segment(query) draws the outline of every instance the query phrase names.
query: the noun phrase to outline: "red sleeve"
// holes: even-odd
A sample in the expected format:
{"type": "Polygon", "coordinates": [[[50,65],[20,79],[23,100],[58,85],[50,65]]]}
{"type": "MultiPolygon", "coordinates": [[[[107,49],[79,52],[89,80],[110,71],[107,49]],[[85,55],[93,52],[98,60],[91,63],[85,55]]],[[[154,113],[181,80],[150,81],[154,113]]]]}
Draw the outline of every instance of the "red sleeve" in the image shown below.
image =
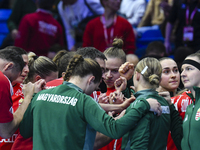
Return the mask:
{"type": "Polygon", "coordinates": [[[134,54],[136,49],[136,41],[134,33],[133,28],[129,22],[127,22],[125,27],[124,27],[126,31],[125,30],[124,41],[124,47],[123,47],[126,54],[134,54]]]}
{"type": "Polygon", "coordinates": [[[22,89],[23,85],[19,83],[17,83],[13,88],[13,92],[12,99],[13,107],[12,105],[14,113],[18,108],[20,104],[19,100],[20,101],[22,99],[24,99],[24,94],[23,96],[22,89]]]}
{"type": "Polygon", "coordinates": [[[83,47],[87,47],[94,46],[93,43],[93,29],[92,22],[89,22],[87,25],[83,35],[83,47]]]}
{"type": "Polygon", "coordinates": [[[20,47],[26,50],[28,49],[29,41],[29,39],[32,37],[29,37],[31,30],[30,32],[31,27],[30,23],[29,23],[27,15],[23,17],[21,21],[18,29],[19,33],[18,37],[15,39],[15,41],[14,45],[18,47],[20,47]]]}
{"type": "Polygon", "coordinates": [[[6,77],[1,73],[0,78],[1,78],[0,83],[0,123],[7,123],[12,121],[13,120],[13,116],[12,112],[13,114],[12,105],[11,92],[11,88],[10,84],[11,85],[6,77]]]}

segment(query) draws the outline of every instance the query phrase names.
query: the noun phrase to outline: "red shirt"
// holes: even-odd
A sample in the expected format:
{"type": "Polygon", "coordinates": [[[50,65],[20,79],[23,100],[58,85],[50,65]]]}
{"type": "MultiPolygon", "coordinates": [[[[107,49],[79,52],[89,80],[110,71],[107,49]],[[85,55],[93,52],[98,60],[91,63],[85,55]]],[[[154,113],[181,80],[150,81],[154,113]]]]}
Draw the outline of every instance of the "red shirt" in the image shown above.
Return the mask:
{"type": "Polygon", "coordinates": [[[44,10],[39,9],[39,11],[25,15],[22,19],[19,26],[19,34],[14,44],[15,46],[20,47],[24,49],[28,52],[31,51],[35,53],[39,56],[43,55],[46,56],[50,47],[56,44],[60,44],[62,46],[64,45],[64,41],[62,27],[53,17],[50,13],[44,10]]]}
{"type": "Polygon", "coordinates": [[[11,96],[13,91],[12,86],[8,78],[0,71],[0,123],[7,123],[12,121],[13,119],[13,115],[12,100],[11,96]]]}
{"type": "MultiPolygon", "coordinates": [[[[123,42],[124,42],[123,49],[124,50],[126,54],[132,54],[134,53],[136,48],[135,43],[136,42],[134,33],[133,28],[129,22],[125,19],[119,16],[117,16],[116,23],[113,25],[107,28],[107,33],[108,37],[107,41],[113,41],[113,40],[115,37],[122,38],[123,42]],[[113,34],[113,39],[110,34],[112,29],[114,29],[113,34]],[[112,40],[109,39],[112,38],[112,40]]],[[[100,19],[100,17],[97,17],[89,22],[86,27],[83,37],[83,47],[94,47],[102,52],[104,52],[108,46],[105,38],[103,25],[100,19]]]]}
{"type": "Polygon", "coordinates": [[[15,140],[15,141],[11,149],[12,150],[32,150],[33,148],[33,144],[32,137],[28,138],[27,139],[22,137],[20,133],[19,133],[16,139],[15,140]]]}
{"type": "Polygon", "coordinates": [[[22,89],[23,85],[18,83],[17,84],[13,86],[13,89],[14,93],[12,97],[13,106],[14,112],[15,112],[20,105],[20,102],[18,102],[22,99],[24,99],[24,94],[23,96],[22,89]]]}
{"type": "MultiPolygon", "coordinates": [[[[13,86],[13,92],[14,94],[12,96],[13,108],[14,112],[16,111],[19,106],[19,101],[24,98],[24,96],[22,92],[22,84],[17,83],[17,84],[13,86]]],[[[10,150],[14,142],[17,137],[19,130],[18,130],[8,139],[4,139],[0,137],[0,150],[10,150]]]]}
{"type": "Polygon", "coordinates": [[[46,87],[47,89],[55,87],[61,85],[63,82],[63,78],[62,77],[48,82],[46,83],[46,87]]]}
{"type": "MultiPolygon", "coordinates": [[[[115,139],[110,142],[110,143],[103,147],[98,150],[121,150],[121,148],[122,138],[118,139],[115,139]]],[[[107,90],[106,95],[109,96],[109,94],[115,91],[115,88],[107,88],[107,90]]]]}
{"type": "MultiPolygon", "coordinates": [[[[187,92],[182,93],[182,94],[175,97],[172,97],[171,100],[174,105],[176,109],[179,113],[182,118],[182,120],[184,119],[187,106],[191,104],[192,103],[192,99],[186,94],[191,92],[185,91],[187,92]]],[[[175,145],[171,136],[171,133],[169,133],[167,145],[167,150],[177,150],[176,146],[175,145]]]]}

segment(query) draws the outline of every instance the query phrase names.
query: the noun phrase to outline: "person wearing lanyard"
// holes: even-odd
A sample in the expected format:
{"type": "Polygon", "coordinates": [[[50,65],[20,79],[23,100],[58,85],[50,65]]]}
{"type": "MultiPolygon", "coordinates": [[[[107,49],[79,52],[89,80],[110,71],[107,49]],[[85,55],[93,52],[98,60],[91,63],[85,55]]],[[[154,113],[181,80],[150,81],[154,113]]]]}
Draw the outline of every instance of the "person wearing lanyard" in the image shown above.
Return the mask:
{"type": "Polygon", "coordinates": [[[167,53],[169,54],[172,52],[170,42],[171,30],[172,32],[173,24],[177,21],[178,21],[176,25],[175,40],[175,49],[176,49],[181,46],[184,46],[192,48],[194,52],[195,52],[200,49],[200,2],[199,0],[183,0],[185,1],[179,0],[174,0],[174,1],[170,14],[166,28],[165,46],[166,46],[167,53]]]}
{"type": "Polygon", "coordinates": [[[92,20],[87,24],[83,37],[83,47],[91,47],[91,46],[96,48],[103,52],[108,48],[112,46],[112,42],[115,37],[120,38],[124,41],[123,50],[124,50],[126,54],[132,54],[134,53],[136,48],[135,45],[135,37],[132,26],[131,25],[127,20],[117,15],[117,11],[119,10],[121,2],[121,0],[101,0],[101,3],[104,8],[104,14],[92,20]]]}

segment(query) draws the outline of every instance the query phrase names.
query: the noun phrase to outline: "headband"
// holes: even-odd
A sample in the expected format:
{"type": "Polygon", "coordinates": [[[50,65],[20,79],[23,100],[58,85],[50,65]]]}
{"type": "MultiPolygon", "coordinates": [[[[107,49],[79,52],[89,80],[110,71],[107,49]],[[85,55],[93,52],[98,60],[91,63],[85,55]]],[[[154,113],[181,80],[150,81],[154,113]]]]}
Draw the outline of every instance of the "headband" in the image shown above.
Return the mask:
{"type": "Polygon", "coordinates": [[[195,61],[190,59],[187,59],[183,61],[182,65],[185,64],[189,64],[195,67],[200,70],[200,63],[199,63],[195,61]]]}

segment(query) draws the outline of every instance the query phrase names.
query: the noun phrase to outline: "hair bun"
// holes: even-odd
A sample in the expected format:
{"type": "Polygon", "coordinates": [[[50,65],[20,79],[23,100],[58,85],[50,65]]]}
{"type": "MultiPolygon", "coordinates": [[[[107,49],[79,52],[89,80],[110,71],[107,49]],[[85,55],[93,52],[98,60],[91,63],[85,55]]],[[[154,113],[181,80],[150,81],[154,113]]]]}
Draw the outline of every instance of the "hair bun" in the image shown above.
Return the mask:
{"type": "Polygon", "coordinates": [[[149,81],[151,85],[155,85],[159,86],[160,80],[159,76],[155,74],[149,76],[149,81]]]}
{"type": "Polygon", "coordinates": [[[119,38],[115,38],[113,41],[112,45],[114,46],[112,47],[116,47],[122,49],[123,44],[123,40],[119,38]]]}

